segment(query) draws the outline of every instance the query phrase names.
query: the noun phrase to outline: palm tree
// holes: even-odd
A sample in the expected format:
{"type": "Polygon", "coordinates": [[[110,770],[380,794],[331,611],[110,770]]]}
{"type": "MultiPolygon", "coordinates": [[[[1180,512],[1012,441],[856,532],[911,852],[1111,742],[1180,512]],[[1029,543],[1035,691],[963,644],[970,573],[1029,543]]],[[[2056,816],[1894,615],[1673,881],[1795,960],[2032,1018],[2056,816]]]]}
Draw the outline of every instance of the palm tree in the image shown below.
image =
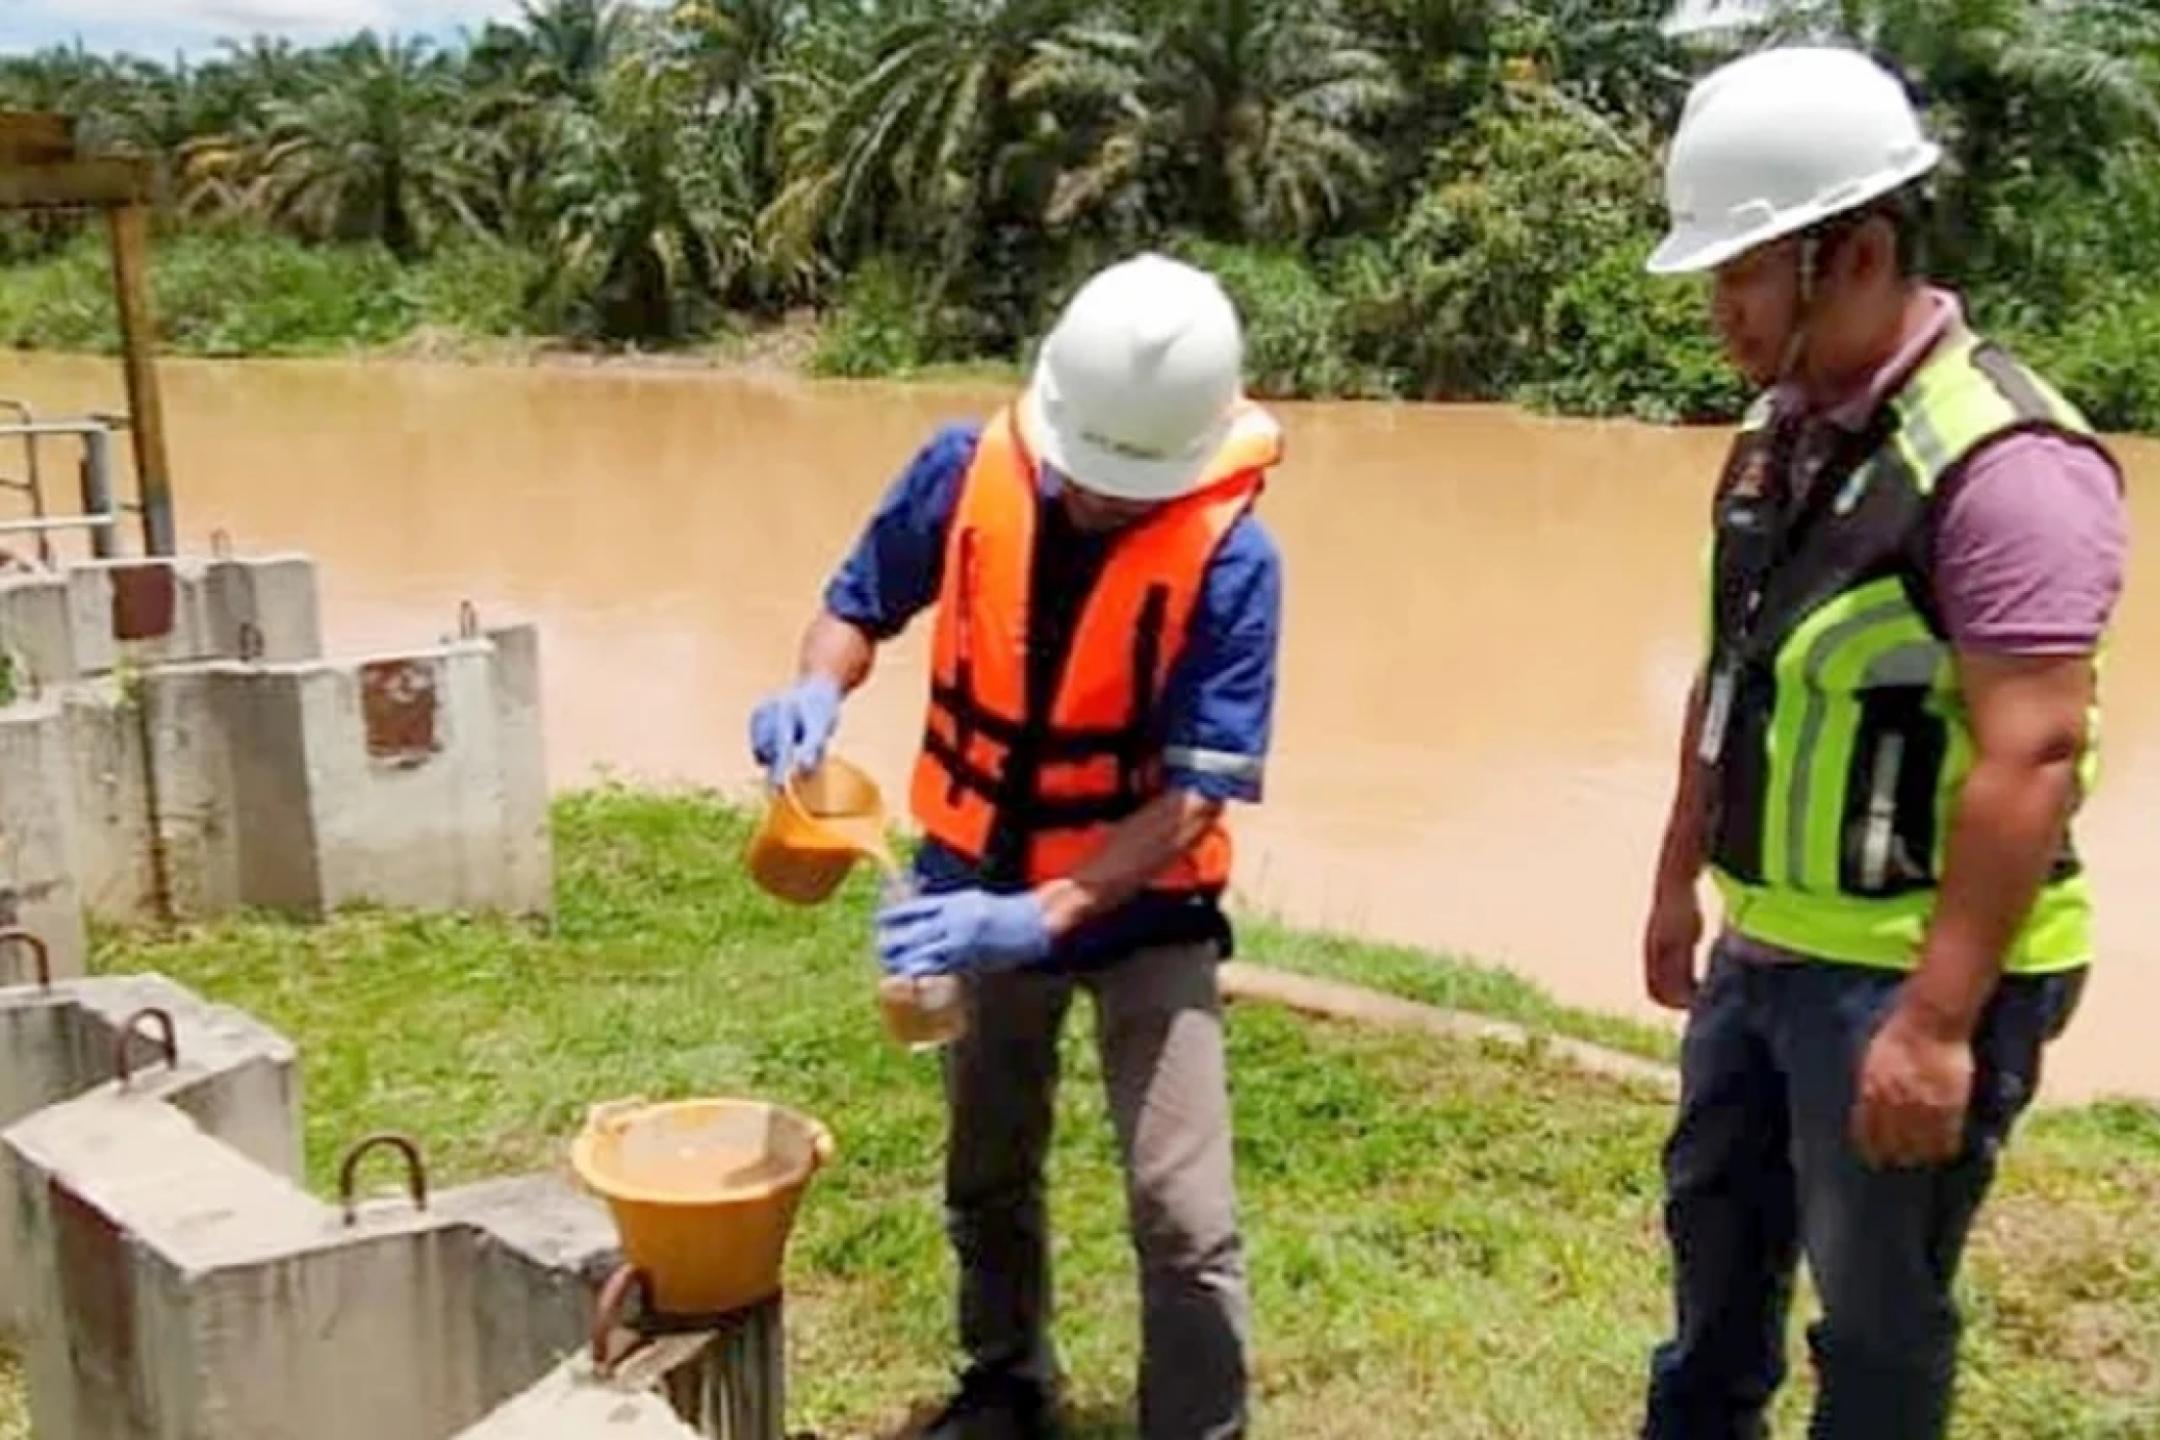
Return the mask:
{"type": "Polygon", "coordinates": [[[1383,173],[1384,156],[1370,125],[1401,100],[1402,90],[1385,58],[1361,42],[1327,0],[1163,0],[1140,32],[1088,29],[1047,41],[1023,91],[1090,105],[1116,93],[1116,112],[1087,161],[1065,174],[1050,218],[1066,221],[1138,184],[1213,234],[1249,239],[1306,239],[1341,216],[1383,173]]]}
{"type": "Polygon", "coordinates": [[[1468,112],[1488,90],[1496,49],[1496,32],[1516,7],[1507,0],[1345,0],[1345,20],[1364,44],[1389,60],[1404,98],[1391,114],[1385,146],[1392,180],[1413,180],[1431,147],[1460,126],[1468,112]]]}
{"type": "Polygon", "coordinates": [[[782,159],[779,146],[780,74],[792,46],[809,21],[812,8],[802,0],[684,0],[673,13],[669,34],[682,59],[702,76],[708,100],[743,126],[754,196],[761,208],[775,197],[780,186],[782,159]]]}
{"type": "Polygon", "coordinates": [[[682,333],[692,301],[715,302],[745,279],[756,265],[755,220],[740,129],[699,103],[699,78],[686,65],[634,54],[617,62],[603,82],[594,112],[566,111],[546,200],[553,212],[554,283],[560,296],[589,302],[595,330],[611,339],[657,339],[682,333]]]}
{"type": "Polygon", "coordinates": [[[1685,50],[1660,26],[1670,0],[1542,0],[1536,4],[1515,4],[1495,37],[1495,48],[1532,81],[1549,86],[1592,117],[1641,141],[1670,129],[1692,79],[1685,50]]]}
{"type": "Polygon", "coordinates": [[[244,42],[229,39],[221,43],[222,57],[213,64],[222,82],[230,86],[244,102],[258,109],[269,101],[295,98],[308,84],[316,68],[316,57],[295,47],[290,40],[258,35],[244,42]]]}
{"type": "Polygon", "coordinates": [[[103,57],[89,53],[79,41],[69,46],[54,46],[30,55],[0,59],[0,89],[10,107],[29,110],[54,111],[78,115],[99,113],[114,102],[123,87],[114,65],[103,57]]]}
{"type": "Polygon", "coordinates": [[[206,214],[240,208],[242,187],[235,178],[252,167],[260,106],[258,99],[219,61],[197,67],[182,54],[167,68],[133,58],[121,63],[122,89],[97,112],[87,137],[93,145],[117,147],[150,156],[155,168],[157,189],[188,214],[206,214]]]}
{"type": "Polygon", "coordinates": [[[454,69],[423,39],[380,38],[369,32],[336,49],[313,96],[270,106],[270,143],[263,156],[262,209],[317,236],[380,239],[401,261],[415,259],[444,227],[482,228],[472,203],[480,184],[474,150],[487,142],[460,129],[454,69]]]}
{"type": "Polygon", "coordinates": [[[523,59],[521,83],[537,99],[567,99],[581,103],[594,102],[602,83],[630,40],[634,13],[618,0],[521,0],[523,59]]]}
{"type": "Polygon", "coordinates": [[[904,7],[876,36],[866,68],[839,80],[828,66],[842,57],[826,46],[843,32],[829,26],[798,54],[798,65],[784,78],[793,104],[789,129],[792,177],[770,209],[767,227],[780,256],[800,263],[821,237],[845,252],[892,221],[926,238],[938,256],[941,277],[950,277],[1010,200],[1019,167],[1028,157],[1029,110],[1013,93],[1041,45],[1074,21],[1083,0],[956,0],[944,7],[904,7]]]}

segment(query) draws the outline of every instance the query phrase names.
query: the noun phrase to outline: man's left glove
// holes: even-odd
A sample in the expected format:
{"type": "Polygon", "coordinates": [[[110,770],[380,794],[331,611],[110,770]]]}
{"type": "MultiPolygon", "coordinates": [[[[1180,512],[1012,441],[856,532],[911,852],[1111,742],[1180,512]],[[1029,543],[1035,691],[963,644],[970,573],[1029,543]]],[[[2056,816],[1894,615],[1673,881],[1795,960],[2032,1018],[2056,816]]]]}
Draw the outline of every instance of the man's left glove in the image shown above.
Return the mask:
{"type": "Polygon", "coordinates": [[[987,973],[1028,967],[1047,958],[1053,945],[1042,903],[1031,893],[995,894],[976,888],[903,901],[880,910],[876,920],[877,950],[887,972],[910,977],[944,973],[987,973]]]}

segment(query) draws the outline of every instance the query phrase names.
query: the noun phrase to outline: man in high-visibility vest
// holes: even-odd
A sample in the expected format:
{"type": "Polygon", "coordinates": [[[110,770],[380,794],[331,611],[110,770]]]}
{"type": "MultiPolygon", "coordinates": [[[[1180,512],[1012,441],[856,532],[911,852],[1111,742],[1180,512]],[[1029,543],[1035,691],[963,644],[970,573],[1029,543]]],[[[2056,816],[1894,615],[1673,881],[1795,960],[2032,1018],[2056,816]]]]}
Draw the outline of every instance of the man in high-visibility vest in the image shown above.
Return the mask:
{"type": "Polygon", "coordinates": [[[1706,662],[1687,709],[1684,748],[1644,943],[1647,989],[1660,1004],[1689,1011],[1679,1115],[1664,1158],[1678,1321],[1653,1362],[1645,1435],[1660,1440],[1766,1436],[1765,1407],[1785,1374],[1785,1325],[1797,1260],[1805,1256],[1825,1313],[1808,1338],[1821,1387],[1811,1434],[1818,1440],[1927,1440],[1946,1427],[1959,1335],[1952,1279],[2001,1146],[2038,1085],[2043,1048],[2068,1022],[2093,953],[2090,892],[2068,825],[2095,772],[2096,655],[2120,590],[2127,535],[2117,466],[2077,411],[2043,380],[1967,327],[1958,298],[1921,278],[1919,184],[1940,160],[1899,82],[1856,51],[1799,47],[1758,52],[1704,79],[1688,101],[1667,164],[1671,233],[1650,261],[1656,273],[1711,272],[1715,321],[1731,358],[1764,392],[1742,427],[1716,492],[1706,662]],[[1724,929],[1700,972],[1698,880],[1707,867],[1723,899],[1724,929]]]}
{"type": "Polygon", "coordinates": [[[928,714],[911,799],[926,838],[916,870],[923,897],[891,904],[877,917],[878,950],[894,974],[967,976],[970,1030],[948,1053],[947,1210],[960,1270],[959,1336],[970,1360],[957,1396],[925,1433],[937,1440],[1002,1440],[1056,1433],[1044,1184],[1061,1024],[1076,989],[1093,996],[1108,1099],[1122,1156],[1142,1293],[1141,1426],[1149,1440],[1216,1440],[1245,1433],[1247,1293],[1233,1187],[1230,1115],[1216,968],[1231,938],[1218,902],[1231,873],[1225,805],[1259,798],[1272,709],[1281,581],[1277,551],[1251,510],[1282,446],[1274,419],[1241,396],[1242,338],[1234,308],[1211,276],[1166,258],[1145,255],[1100,272],[1069,302],[1019,400],[981,425],[937,435],[891,491],[826,595],[801,651],[801,680],[752,716],[752,749],[775,777],[816,764],[836,726],[841,698],[867,678],[878,646],[935,603],[928,714]]]}

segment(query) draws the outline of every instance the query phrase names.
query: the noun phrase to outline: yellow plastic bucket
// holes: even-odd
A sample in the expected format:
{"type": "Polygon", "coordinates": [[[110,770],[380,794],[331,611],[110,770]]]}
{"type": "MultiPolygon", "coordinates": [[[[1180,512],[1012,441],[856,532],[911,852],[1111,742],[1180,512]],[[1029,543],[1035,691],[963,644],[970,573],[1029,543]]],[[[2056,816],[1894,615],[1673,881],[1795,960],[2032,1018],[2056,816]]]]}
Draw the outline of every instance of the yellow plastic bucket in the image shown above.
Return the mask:
{"type": "Polygon", "coordinates": [[[829,756],[816,771],[796,777],[772,792],[764,819],[749,847],[748,868],[756,883],[778,898],[806,906],[824,901],[838,887],[858,859],[869,856],[889,872],[897,867],[885,839],[886,812],[878,786],[866,773],[836,756],[829,756]]]}
{"type": "Polygon", "coordinates": [[[596,1109],[572,1144],[571,1163],[580,1181],[609,1204],[628,1263],[645,1274],[653,1309],[670,1316],[713,1316],[746,1309],[780,1293],[784,1254],[802,1194],[814,1174],[834,1157],[834,1140],[823,1124],[787,1108],[763,1102],[720,1098],[652,1104],[630,1100],[596,1109]]]}

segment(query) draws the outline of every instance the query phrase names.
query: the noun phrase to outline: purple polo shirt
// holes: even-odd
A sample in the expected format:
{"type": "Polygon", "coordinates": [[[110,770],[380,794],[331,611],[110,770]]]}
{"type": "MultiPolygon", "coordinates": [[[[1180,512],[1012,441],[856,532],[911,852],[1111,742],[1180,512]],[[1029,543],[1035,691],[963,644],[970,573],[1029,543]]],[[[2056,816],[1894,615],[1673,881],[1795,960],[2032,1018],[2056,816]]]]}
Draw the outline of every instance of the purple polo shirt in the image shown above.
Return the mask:
{"type": "MultiPolygon", "coordinates": [[[[2021,433],[1986,444],[1969,460],[1965,477],[1940,519],[1934,556],[1936,589],[1952,644],[1966,650],[2023,655],[2076,655],[2094,652],[2122,591],[2128,544],[2126,508],[2115,474],[2093,451],[2054,436],[2021,433]]],[[[1816,409],[1807,424],[1857,432],[1963,317],[1959,298],[1946,290],[1929,288],[1932,315],[1879,371],[1842,401],[1816,409]]],[[[1790,386],[1775,402],[1783,411],[1803,402],[1790,386]]],[[[1802,457],[1828,448],[1801,441],[1802,457]]]]}

